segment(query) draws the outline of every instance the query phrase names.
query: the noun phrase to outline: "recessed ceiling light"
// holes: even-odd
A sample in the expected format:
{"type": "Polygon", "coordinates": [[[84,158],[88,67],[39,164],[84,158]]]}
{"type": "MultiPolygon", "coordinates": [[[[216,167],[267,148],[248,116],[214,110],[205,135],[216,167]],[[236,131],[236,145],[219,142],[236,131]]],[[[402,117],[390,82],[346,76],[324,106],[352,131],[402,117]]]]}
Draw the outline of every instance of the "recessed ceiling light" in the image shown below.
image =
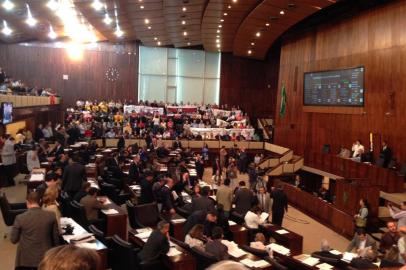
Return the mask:
{"type": "Polygon", "coordinates": [[[220,43],[220,40],[218,39],[216,39],[216,43],[220,43]]]}
{"type": "Polygon", "coordinates": [[[26,4],[27,12],[27,18],[25,22],[31,27],[35,26],[37,22],[38,21],[34,18],[33,17],[31,13],[30,8],[28,4],[26,4]]]}
{"type": "Polygon", "coordinates": [[[228,9],[231,9],[231,5],[228,5],[228,9]]]}
{"type": "Polygon", "coordinates": [[[59,3],[55,0],[50,0],[49,2],[48,0],[47,6],[48,8],[54,11],[58,9],[59,5],[59,3]]]}
{"type": "Polygon", "coordinates": [[[268,23],[264,24],[268,27],[271,25],[268,23]]]}
{"type": "Polygon", "coordinates": [[[182,11],[184,12],[188,9],[186,7],[182,7],[182,11]]]}
{"type": "Polygon", "coordinates": [[[187,36],[187,32],[185,30],[183,33],[184,36],[187,36]]]}
{"type": "Polygon", "coordinates": [[[3,19],[3,24],[4,26],[2,30],[3,34],[8,36],[9,35],[13,32],[12,31],[8,26],[7,22],[4,20],[3,19]]]}
{"type": "Polygon", "coordinates": [[[144,0],[139,0],[137,1],[142,2],[144,0]]]}
{"type": "Polygon", "coordinates": [[[155,42],[158,38],[156,37],[154,37],[155,42]]]}
{"type": "Polygon", "coordinates": [[[216,35],[216,38],[220,38],[220,36],[218,35],[216,35]]]}
{"type": "Polygon", "coordinates": [[[186,44],[189,46],[192,44],[189,42],[186,44]]]}
{"type": "Polygon", "coordinates": [[[253,42],[251,42],[251,46],[254,46],[256,44],[253,42]]]}
{"type": "Polygon", "coordinates": [[[238,1],[236,0],[232,0],[233,3],[236,3],[238,1]]]}
{"type": "Polygon", "coordinates": [[[280,13],[280,15],[284,15],[285,14],[284,10],[281,10],[280,13]]]}
{"type": "Polygon", "coordinates": [[[142,5],[141,4],[140,9],[144,9],[144,6],[142,5]]]}
{"type": "Polygon", "coordinates": [[[148,26],[149,31],[152,27],[150,26],[148,26]]]}
{"type": "Polygon", "coordinates": [[[261,35],[260,31],[259,33],[258,31],[256,34],[257,37],[260,37],[261,35]]]}
{"type": "Polygon", "coordinates": [[[100,1],[101,0],[94,0],[92,4],[92,7],[96,10],[98,11],[102,9],[104,6],[100,1]]]}
{"type": "Polygon", "coordinates": [[[123,36],[124,33],[123,32],[117,24],[116,32],[115,30],[115,35],[119,38],[123,36]]]}
{"type": "Polygon", "coordinates": [[[13,9],[14,8],[14,4],[9,0],[5,0],[2,5],[4,9],[9,10],[13,9]]]}
{"type": "Polygon", "coordinates": [[[103,20],[105,24],[110,25],[111,24],[113,20],[112,20],[107,12],[106,12],[104,20],[103,20]]]}
{"type": "Polygon", "coordinates": [[[252,52],[251,50],[248,50],[248,53],[249,55],[253,53],[252,52]]]}
{"type": "Polygon", "coordinates": [[[149,19],[145,18],[147,19],[144,20],[145,24],[149,24],[150,20],[149,22],[149,19]]]}
{"type": "Polygon", "coordinates": [[[50,39],[54,39],[58,36],[57,35],[54,31],[52,25],[50,25],[49,34],[48,32],[48,36],[50,39]]]}
{"type": "Polygon", "coordinates": [[[160,40],[159,42],[158,40],[157,45],[160,46],[161,44],[160,40]]]}
{"type": "Polygon", "coordinates": [[[224,19],[220,19],[220,22],[224,22],[224,19]]]}
{"type": "Polygon", "coordinates": [[[186,24],[186,21],[184,20],[182,20],[181,24],[184,25],[186,24]]]}
{"type": "Polygon", "coordinates": [[[217,44],[216,47],[219,48],[221,47],[221,44],[217,44]]]}
{"type": "Polygon", "coordinates": [[[222,25],[218,25],[218,28],[222,28],[222,25]]]}
{"type": "Polygon", "coordinates": [[[217,33],[220,33],[221,32],[220,29],[217,29],[217,33]]]}
{"type": "Polygon", "coordinates": [[[229,14],[225,12],[223,15],[226,16],[229,14]]]}

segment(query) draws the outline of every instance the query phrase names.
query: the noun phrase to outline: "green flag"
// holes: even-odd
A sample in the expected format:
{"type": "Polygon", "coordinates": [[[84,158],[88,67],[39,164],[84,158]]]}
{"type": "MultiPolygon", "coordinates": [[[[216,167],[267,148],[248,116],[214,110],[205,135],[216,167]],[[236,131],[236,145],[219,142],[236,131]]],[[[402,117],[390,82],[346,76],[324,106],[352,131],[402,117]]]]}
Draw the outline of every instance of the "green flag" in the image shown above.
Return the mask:
{"type": "Polygon", "coordinates": [[[281,97],[280,112],[279,110],[280,117],[284,117],[286,113],[286,107],[287,99],[285,85],[286,84],[282,83],[281,97]]]}

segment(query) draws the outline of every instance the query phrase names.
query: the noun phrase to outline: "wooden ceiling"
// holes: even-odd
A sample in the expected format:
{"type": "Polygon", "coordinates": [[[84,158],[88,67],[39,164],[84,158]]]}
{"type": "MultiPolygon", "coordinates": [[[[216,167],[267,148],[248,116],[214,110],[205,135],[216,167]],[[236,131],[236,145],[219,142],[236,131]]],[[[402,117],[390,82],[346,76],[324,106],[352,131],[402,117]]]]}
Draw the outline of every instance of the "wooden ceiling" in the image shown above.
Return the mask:
{"type": "MultiPolygon", "coordinates": [[[[232,52],[234,55],[256,59],[264,59],[270,46],[287,30],[305,18],[340,0],[174,0],[98,0],[102,9],[96,10],[93,5],[94,0],[54,0],[58,1],[71,1],[71,6],[77,13],[78,19],[94,31],[98,41],[124,42],[137,40],[148,46],[171,46],[178,47],[203,46],[206,51],[232,52]],[[116,20],[123,34],[120,38],[116,36],[116,20]],[[110,24],[105,24],[106,15],[112,20],[110,24]]],[[[43,41],[51,41],[48,36],[50,24],[60,39],[68,38],[62,20],[47,5],[48,0],[8,0],[14,4],[14,8],[8,11],[0,5],[0,29],[3,29],[3,19],[13,31],[9,37],[0,32],[0,41],[12,43],[36,40],[43,41]],[[27,18],[26,3],[29,4],[32,15],[38,22],[33,28],[24,22],[27,18]]],[[[6,0],[0,0],[1,5],[6,0]]]]}

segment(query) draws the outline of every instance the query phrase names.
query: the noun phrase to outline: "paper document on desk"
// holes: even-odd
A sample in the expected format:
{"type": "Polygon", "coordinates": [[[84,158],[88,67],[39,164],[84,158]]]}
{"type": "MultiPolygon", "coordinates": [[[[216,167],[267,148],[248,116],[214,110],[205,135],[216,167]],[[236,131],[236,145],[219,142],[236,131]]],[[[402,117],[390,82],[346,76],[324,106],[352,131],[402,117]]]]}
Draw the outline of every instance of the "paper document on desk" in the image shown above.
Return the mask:
{"type": "Polygon", "coordinates": [[[270,247],[272,251],[276,252],[282,255],[289,256],[290,254],[290,249],[287,248],[281,245],[275,243],[272,243],[266,247],[270,246],[268,247],[270,247]]]}
{"type": "Polygon", "coordinates": [[[230,227],[231,226],[236,225],[236,222],[235,222],[231,220],[228,221],[230,227]]]}
{"type": "Polygon", "coordinates": [[[228,250],[229,255],[235,258],[239,258],[247,254],[248,253],[243,250],[238,248],[233,248],[235,249],[228,250]]]}
{"type": "Polygon", "coordinates": [[[28,181],[43,181],[44,179],[44,174],[33,174],[30,176],[30,180],[28,181]]]}
{"type": "Polygon", "coordinates": [[[146,228],[136,229],[136,232],[139,234],[147,232],[152,232],[152,228],[148,227],[146,228]]]}
{"type": "Polygon", "coordinates": [[[321,261],[317,258],[311,257],[309,257],[301,261],[303,262],[303,263],[308,265],[310,266],[314,266],[320,262],[321,261]]]}
{"type": "Polygon", "coordinates": [[[248,259],[244,259],[240,261],[240,263],[250,268],[253,268],[254,266],[254,261],[251,261],[253,260],[246,258],[248,259]]]}
{"type": "Polygon", "coordinates": [[[90,243],[87,242],[83,243],[78,243],[75,245],[81,248],[93,249],[97,249],[97,244],[96,242],[90,243]]]}
{"type": "Polygon", "coordinates": [[[334,250],[330,250],[329,252],[334,255],[341,255],[343,254],[339,251],[332,249],[334,250]]]}
{"type": "Polygon", "coordinates": [[[260,219],[263,224],[265,221],[266,221],[269,216],[269,214],[265,212],[262,212],[260,216],[260,219]]]}
{"type": "Polygon", "coordinates": [[[329,270],[335,268],[331,265],[326,263],[321,263],[323,264],[319,264],[315,266],[321,270],[329,270]]]}
{"type": "Polygon", "coordinates": [[[140,233],[136,234],[135,236],[141,239],[148,239],[152,232],[152,230],[148,231],[147,231],[140,233]]]}
{"type": "Polygon", "coordinates": [[[176,219],[172,219],[171,221],[176,224],[179,223],[187,222],[186,221],[186,219],[184,218],[178,218],[176,219]]]}
{"type": "Polygon", "coordinates": [[[138,185],[130,185],[129,187],[134,190],[141,190],[141,187],[138,185]]]}
{"type": "Polygon", "coordinates": [[[276,233],[281,234],[287,234],[290,232],[283,229],[279,229],[281,230],[277,230],[276,233]]]}
{"type": "Polygon", "coordinates": [[[95,240],[95,236],[94,238],[93,234],[87,233],[83,233],[83,234],[75,236],[71,238],[70,239],[70,243],[83,243],[90,242],[95,240]]]}
{"type": "Polygon", "coordinates": [[[105,209],[101,210],[104,214],[109,215],[118,214],[119,212],[117,210],[113,209],[105,209]]]}
{"type": "Polygon", "coordinates": [[[167,255],[167,256],[171,257],[173,256],[177,256],[182,254],[182,252],[181,252],[175,248],[173,247],[171,247],[168,252],[167,255]]]}
{"type": "Polygon", "coordinates": [[[256,268],[265,268],[271,265],[268,262],[264,260],[256,260],[258,261],[254,261],[254,263],[253,267],[256,268]]]}
{"type": "Polygon", "coordinates": [[[357,257],[357,254],[349,252],[345,252],[343,255],[343,256],[342,260],[349,263],[355,258],[357,257]]]}

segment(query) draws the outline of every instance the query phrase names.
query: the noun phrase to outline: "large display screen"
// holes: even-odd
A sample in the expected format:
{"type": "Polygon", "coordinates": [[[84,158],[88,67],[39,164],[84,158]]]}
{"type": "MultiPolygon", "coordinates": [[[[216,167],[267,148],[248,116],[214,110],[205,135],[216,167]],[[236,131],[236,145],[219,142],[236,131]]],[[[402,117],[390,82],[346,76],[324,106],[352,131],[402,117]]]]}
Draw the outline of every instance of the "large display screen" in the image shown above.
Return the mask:
{"type": "Polygon", "coordinates": [[[357,67],[355,68],[351,68],[339,70],[324,71],[316,72],[309,72],[304,74],[304,100],[303,102],[305,106],[344,106],[357,107],[364,106],[365,95],[364,80],[365,67],[357,67]]]}
{"type": "Polygon", "coordinates": [[[13,103],[7,102],[3,102],[1,105],[1,111],[2,123],[4,124],[8,124],[12,122],[13,120],[13,103]]]}

